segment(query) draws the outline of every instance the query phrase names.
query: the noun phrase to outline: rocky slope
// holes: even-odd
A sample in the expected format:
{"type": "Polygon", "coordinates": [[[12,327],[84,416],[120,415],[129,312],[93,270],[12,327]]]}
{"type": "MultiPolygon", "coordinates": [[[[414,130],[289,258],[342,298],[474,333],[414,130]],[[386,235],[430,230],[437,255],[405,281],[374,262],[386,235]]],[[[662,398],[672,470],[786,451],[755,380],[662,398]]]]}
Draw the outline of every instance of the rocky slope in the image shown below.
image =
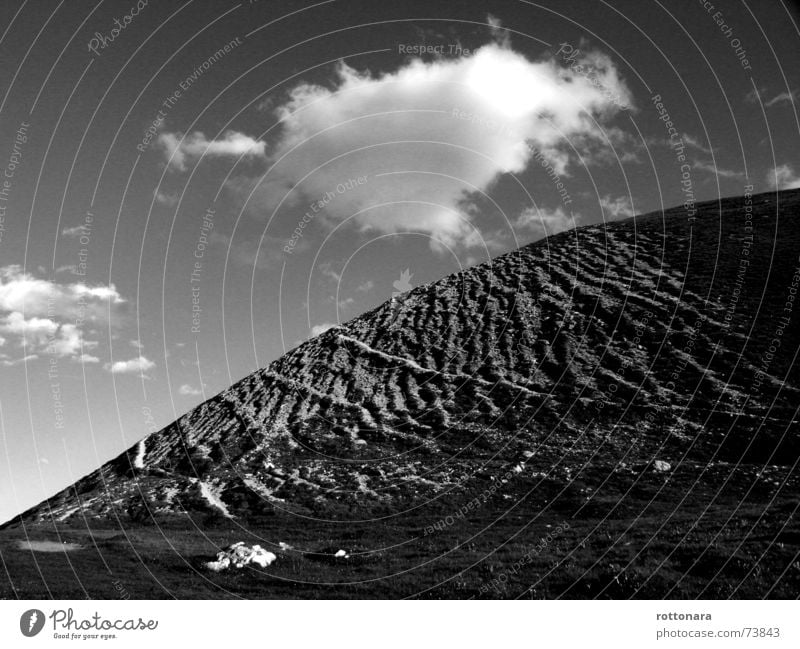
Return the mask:
{"type": "Polygon", "coordinates": [[[21,517],[27,524],[85,516],[142,518],[199,511],[242,520],[275,508],[320,514],[344,506],[387,511],[453,490],[471,479],[493,480],[496,466],[512,466],[517,473],[554,465],[564,456],[621,467],[658,462],[731,463],[791,466],[800,451],[796,409],[800,396],[796,356],[800,341],[800,304],[793,302],[800,279],[800,190],[751,197],[726,199],[699,205],[694,222],[682,208],[566,232],[414,290],[300,346],[206,402],[21,517]]]}

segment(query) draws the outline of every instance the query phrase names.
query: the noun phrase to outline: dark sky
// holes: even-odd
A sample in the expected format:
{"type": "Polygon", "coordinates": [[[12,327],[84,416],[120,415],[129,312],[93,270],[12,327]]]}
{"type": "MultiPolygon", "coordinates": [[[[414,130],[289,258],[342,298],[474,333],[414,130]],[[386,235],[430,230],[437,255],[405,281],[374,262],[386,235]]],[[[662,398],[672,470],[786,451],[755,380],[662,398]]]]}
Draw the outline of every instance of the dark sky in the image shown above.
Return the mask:
{"type": "Polygon", "coordinates": [[[335,0],[324,2],[3,2],[0,48],[0,418],[5,459],[0,461],[0,521],[31,505],[315,333],[369,310],[402,290],[425,283],[563,229],[687,203],[687,219],[694,201],[800,185],[798,17],[794,6],[780,2],[491,2],[335,0]]]}

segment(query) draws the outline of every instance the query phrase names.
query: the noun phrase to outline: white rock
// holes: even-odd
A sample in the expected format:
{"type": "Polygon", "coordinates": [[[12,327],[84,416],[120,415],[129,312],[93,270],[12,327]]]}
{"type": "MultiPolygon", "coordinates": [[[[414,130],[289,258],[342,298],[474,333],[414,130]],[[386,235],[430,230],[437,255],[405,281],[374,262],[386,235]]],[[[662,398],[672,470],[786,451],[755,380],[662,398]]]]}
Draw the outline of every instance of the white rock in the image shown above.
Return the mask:
{"type": "Polygon", "coordinates": [[[242,542],[238,542],[233,544],[226,549],[217,553],[216,561],[206,562],[205,565],[207,569],[217,572],[229,569],[231,566],[237,569],[241,569],[250,564],[254,564],[263,568],[267,567],[277,560],[276,555],[263,549],[260,545],[256,545],[249,547],[242,542]]]}
{"type": "Polygon", "coordinates": [[[219,572],[226,569],[230,568],[230,559],[224,556],[224,553],[218,553],[218,560],[204,563],[207,568],[215,572],[219,572]]]}
{"type": "Polygon", "coordinates": [[[659,472],[666,472],[671,470],[671,466],[668,462],[661,460],[655,460],[653,464],[654,464],[654,469],[659,472]]]}
{"type": "Polygon", "coordinates": [[[334,555],[335,558],[348,558],[348,554],[345,550],[339,549],[334,555]]]}
{"type": "Polygon", "coordinates": [[[267,567],[277,560],[277,556],[257,546],[254,548],[254,552],[249,561],[263,568],[267,567]]]}

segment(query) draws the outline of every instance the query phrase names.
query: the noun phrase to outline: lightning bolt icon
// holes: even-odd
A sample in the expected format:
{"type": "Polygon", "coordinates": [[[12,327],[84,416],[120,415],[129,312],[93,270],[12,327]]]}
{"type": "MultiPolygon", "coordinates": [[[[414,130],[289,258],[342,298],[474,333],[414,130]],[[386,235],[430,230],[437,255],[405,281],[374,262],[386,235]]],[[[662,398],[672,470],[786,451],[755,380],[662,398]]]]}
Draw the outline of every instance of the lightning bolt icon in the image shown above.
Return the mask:
{"type": "Polygon", "coordinates": [[[36,611],[32,612],[29,621],[29,631],[31,631],[36,623],[38,619],[38,616],[36,612],[34,612],[36,611]]]}

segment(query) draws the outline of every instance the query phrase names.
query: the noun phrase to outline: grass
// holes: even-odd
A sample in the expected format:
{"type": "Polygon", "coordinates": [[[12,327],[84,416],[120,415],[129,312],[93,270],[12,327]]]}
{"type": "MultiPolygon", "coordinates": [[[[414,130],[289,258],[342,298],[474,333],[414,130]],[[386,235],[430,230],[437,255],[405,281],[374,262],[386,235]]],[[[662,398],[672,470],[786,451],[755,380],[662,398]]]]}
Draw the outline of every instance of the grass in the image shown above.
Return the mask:
{"type": "Polygon", "coordinates": [[[645,467],[614,473],[595,466],[592,474],[563,479],[523,476],[512,478],[484,503],[460,518],[452,514],[476,496],[480,497],[482,485],[394,517],[357,524],[358,511],[339,512],[340,522],[326,523],[279,511],[243,522],[209,517],[206,512],[183,518],[170,517],[149,525],[87,520],[54,526],[13,527],[0,532],[0,595],[5,598],[303,598],[695,598],[794,598],[800,594],[800,527],[797,523],[798,485],[777,486],[754,478],[747,468],[703,473],[687,465],[679,467],[670,479],[645,467]],[[200,565],[220,548],[239,540],[261,544],[280,558],[266,570],[256,568],[219,574],[204,571],[200,565]],[[85,546],[82,550],[54,553],[33,552],[19,548],[21,540],[68,542],[85,546]],[[611,475],[601,491],[593,495],[590,485],[600,484],[593,475],[611,475]],[[330,556],[340,547],[350,552],[350,559],[335,560],[330,556]],[[286,551],[277,547],[281,540],[297,549],[286,551]],[[426,529],[438,524],[439,530],[426,534],[426,529]]]}

